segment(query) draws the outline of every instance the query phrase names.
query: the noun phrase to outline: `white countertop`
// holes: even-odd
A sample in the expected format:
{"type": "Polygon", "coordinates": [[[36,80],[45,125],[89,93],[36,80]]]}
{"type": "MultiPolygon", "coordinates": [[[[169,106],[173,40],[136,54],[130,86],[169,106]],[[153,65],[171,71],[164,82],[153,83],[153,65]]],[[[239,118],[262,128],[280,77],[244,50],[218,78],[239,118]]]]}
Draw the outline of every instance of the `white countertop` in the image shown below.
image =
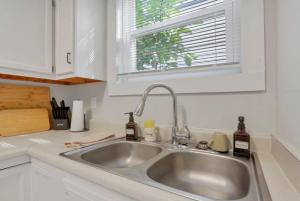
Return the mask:
{"type": "MultiPolygon", "coordinates": [[[[92,131],[81,133],[72,133],[68,131],[47,131],[47,132],[11,137],[0,137],[0,161],[23,155],[29,155],[34,158],[38,159],[53,166],[69,173],[80,177],[101,185],[105,187],[138,200],[148,201],[155,200],[168,200],[172,201],[187,200],[191,200],[150,186],[145,185],[123,177],[109,173],[103,170],[61,157],[59,154],[66,151],[72,150],[72,148],[65,148],[64,142],[76,139],[93,133],[92,131]]],[[[273,201],[281,201],[285,200],[294,201],[299,201],[300,198],[293,188],[270,153],[258,153],[259,159],[261,163],[265,176],[273,201]]]]}
{"type": "Polygon", "coordinates": [[[284,173],[275,159],[271,154],[265,153],[259,153],[258,156],[263,170],[264,176],[270,192],[272,199],[272,201],[300,201],[300,195],[299,195],[294,187],[288,179],[284,174],[284,173]]]}
{"type": "Polygon", "coordinates": [[[69,173],[90,181],[101,185],[107,188],[138,200],[149,201],[157,200],[166,201],[186,201],[191,200],[184,197],[155,188],[120,176],[109,173],[106,171],[70,160],[66,158],[59,156],[60,153],[72,150],[72,148],[67,148],[64,146],[64,142],[78,139],[78,138],[94,133],[90,131],[82,133],[72,133],[68,131],[49,131],[34,134],[11,137],[0,137],[0,161],[23,155],[30,155],[30,156],[69,173]]]}

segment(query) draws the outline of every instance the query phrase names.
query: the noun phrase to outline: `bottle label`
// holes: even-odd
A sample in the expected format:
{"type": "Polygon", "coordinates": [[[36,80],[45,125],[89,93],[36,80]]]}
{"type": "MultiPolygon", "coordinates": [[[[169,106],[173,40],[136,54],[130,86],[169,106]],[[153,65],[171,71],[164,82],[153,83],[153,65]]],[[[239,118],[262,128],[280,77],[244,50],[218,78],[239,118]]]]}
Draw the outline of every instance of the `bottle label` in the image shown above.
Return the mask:
{"type": "Polygon", "coordinates": [[[249,143],[247,142],[239,141],[235,141],[235,148],[244,149],[248,150],[249,148],[249,143]]]}
{"type": "Polygon", "coordinates": [[[134,135],[134,129],[126,129],[126,134],[129,135],[134,135]]]}

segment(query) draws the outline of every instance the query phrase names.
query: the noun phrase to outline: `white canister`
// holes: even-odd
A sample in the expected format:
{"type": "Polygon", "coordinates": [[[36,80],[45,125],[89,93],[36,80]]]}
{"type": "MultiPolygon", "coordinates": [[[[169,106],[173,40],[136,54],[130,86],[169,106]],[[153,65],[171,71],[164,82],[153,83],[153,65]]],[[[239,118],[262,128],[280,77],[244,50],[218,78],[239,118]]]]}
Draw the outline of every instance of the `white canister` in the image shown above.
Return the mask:
{"type": "Polygon", "coordinates": [[[157,140],[157,127],[156,129],[154,120],[150,120],[152,119],[148,120],[145,120],[144,123],[144,135],[145,141],[152,142],[158,141],[157,140]]]}
{"type": "Polygon", "coordinates": [[[71,126],[70,131],[76,132],[80,131],[84,131],[84,116],[83,105],[83,101],[81,100],[74,100],[73,103],[72,111],[72,115],[71,126]]]}
{"type": "Polygon", "coordinates": [[[145,136],[144,134],[145,141],[152,142],[158,141],[157,140],[157,128],[144,128],[145,136]]]}

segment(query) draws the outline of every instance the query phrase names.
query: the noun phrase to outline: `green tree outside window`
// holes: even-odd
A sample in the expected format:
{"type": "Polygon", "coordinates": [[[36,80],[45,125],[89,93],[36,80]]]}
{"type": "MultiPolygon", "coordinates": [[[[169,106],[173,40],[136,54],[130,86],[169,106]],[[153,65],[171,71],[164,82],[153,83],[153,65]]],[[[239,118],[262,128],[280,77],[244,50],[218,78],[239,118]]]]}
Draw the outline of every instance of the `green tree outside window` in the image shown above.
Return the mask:
{"type": "MultiPolygon", "coordinates": [[[[183,37],[184,36],[192,33],[192,30],[187,26],[181,26],[183,27],[174,28],[150,34],[140,37],[136,39],[136,61],[137,71],[154,70],[162,70],[179,67],[179,60],[184,61],[185,65],[191,67],[193,61],[199,57],[184,46],[183,37]]],[[[180,12],[178,6],[185,0],[135,0],[136,12],[136,27],[137,29],[142,27],[166,20],[180,12]]],[[[198,22],[193,24],[198,24],[202,22],[198,22]]]]}

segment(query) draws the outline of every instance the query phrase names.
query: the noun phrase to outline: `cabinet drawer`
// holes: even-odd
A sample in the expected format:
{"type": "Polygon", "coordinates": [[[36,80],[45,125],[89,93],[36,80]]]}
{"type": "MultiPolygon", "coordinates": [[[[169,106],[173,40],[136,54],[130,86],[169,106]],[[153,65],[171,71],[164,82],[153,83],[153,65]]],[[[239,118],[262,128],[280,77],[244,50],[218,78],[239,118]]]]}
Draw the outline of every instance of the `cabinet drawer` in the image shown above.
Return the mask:
{"type": "Polygon", "coordinates": [[[63,184],[64,182],[65,195],[66,201],[119,201],[134,201],[134,200],[124,195],[122,195],[116,192],[109,190],[104,187],[82,180],[78,178],[72,177],[71,178],[70,176],[65,178],[63,184]]]}

